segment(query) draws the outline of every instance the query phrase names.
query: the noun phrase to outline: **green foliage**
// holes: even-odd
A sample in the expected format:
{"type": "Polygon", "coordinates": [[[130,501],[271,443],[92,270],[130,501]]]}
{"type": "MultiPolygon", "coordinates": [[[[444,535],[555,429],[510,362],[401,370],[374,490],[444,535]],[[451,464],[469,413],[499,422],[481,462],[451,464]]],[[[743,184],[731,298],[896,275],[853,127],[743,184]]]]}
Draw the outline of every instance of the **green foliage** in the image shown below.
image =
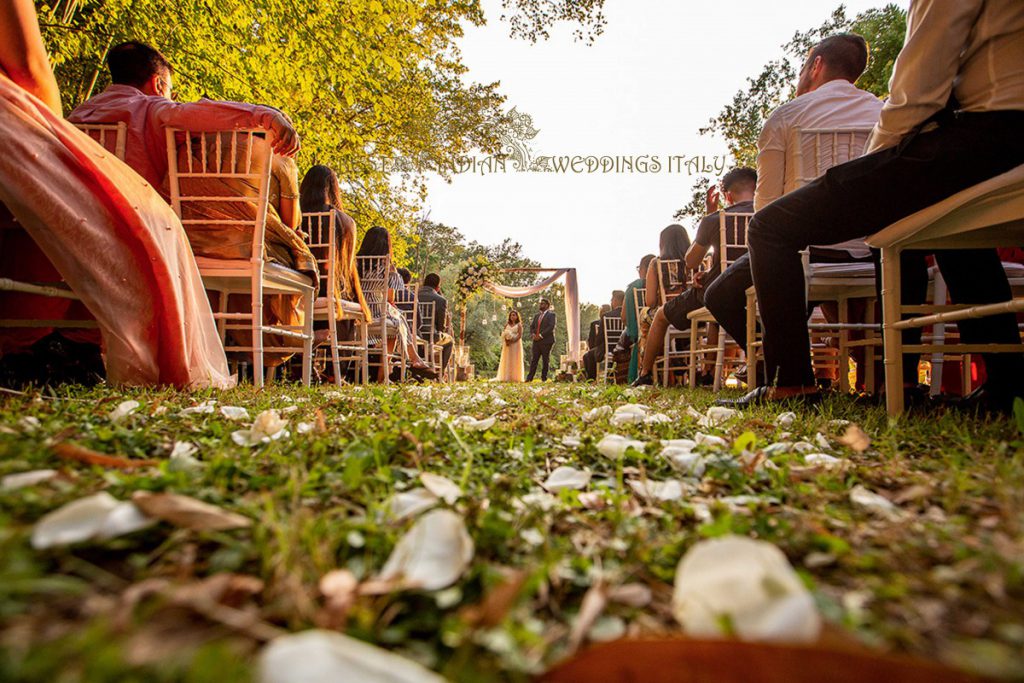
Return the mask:
{"type": "Polygon", "coordinates": [[[579,25],[573,31],[574,38],[591,43],[602,34],[606,22],[603,12],[604,0],[502,0],[503,13],[501,19],[509,23],[511,36],[535,42],[541,39],[546,40],[550,37],[549,29],[559,23],[571,23],[579,25]]]}
{"type": "Polygon", "coordinates": [[[347,190],[348,209],[363,228],[376,224],[392,229],[400,256],[415,227],[417,204],[425,196],[424,176],[420,172],[390,173],[396,163],[406,162],[444,172],[456,158],[473,151],[498,152],[500,132],[507,123],[497,83],[481,84],[467,82],[456,40],[463,34],[463,25],[484,22],[478,0],[443,2],[432,0],[207,0],[40,0],[37,5],[48,46],[68,111],[108,83],[103,61],[111,45],[130,39],[145,41],[164,51],[176,68],[175,87],[183,101],[203,96],[273,105],[289,113],[302,137],[301,169],[318,162],[334,167],[347,190]]]}
{"type": "MultiPolygon", "coordinates": [[[[734,165],[756,167],[757,141],[764,123],[773,110],[795,96],[797,76],[809,49],[823,38],[837,33],[852,32],[864,36],[871,49],[869,65],[857,83],[859,87],[881,97],[888,96],[888,86],[895,60],[902,46],[906,29],[906,12],[894,4],[889,4],[881,8],[864,11],[852,19],[848,17],[844,6],[840,5],[821,26],[797,33],[782,47],[783,55],[765,65],[756,77],[747,78],[745,87],[737,92],[729,103],[699,131],[701,135],[717,135],[726,141],[734,165]]],[[[705,214],[704,195],[708,181],[702,178],[694,188],[690,202],[676,213],[676,219],[698,220],[705,214]]]]}

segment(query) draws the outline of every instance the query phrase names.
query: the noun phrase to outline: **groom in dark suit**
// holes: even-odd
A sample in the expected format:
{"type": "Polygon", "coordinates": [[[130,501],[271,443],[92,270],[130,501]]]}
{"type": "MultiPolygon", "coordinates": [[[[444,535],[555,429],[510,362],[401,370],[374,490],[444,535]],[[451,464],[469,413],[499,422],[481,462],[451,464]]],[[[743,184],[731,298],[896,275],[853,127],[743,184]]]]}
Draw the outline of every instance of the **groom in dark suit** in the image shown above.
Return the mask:
{"type": "Polygon", "coordinates": [[[549,368],[550,354],[555,342],[554,330],[556,325],[556,316],[550,309],[550,302],[542,297],[540,301],[540,311],[534,318],[530,327],[531,337],[533,341],[530,367],[527,379],[528,382],[533,380],[537,369],[538,361],[543,359],[543,363],[541,375],[543,381],[547,380],[549,368]]]}

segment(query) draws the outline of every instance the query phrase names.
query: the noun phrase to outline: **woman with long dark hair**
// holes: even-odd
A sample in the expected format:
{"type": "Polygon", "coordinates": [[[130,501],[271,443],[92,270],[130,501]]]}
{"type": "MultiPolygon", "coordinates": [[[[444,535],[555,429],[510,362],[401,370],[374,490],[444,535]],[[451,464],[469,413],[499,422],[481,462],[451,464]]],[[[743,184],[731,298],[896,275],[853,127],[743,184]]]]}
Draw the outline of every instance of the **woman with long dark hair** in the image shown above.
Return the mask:
{"type": "Polygon", "coordinates": [[[518,311],[511,309],[508,315],[507,322],[502,334],[503,346],[496,380],[504,382],[524,382],[524,368],[522,340],[523,326],[518,311]]]}
{"type": "MultiPolygon", "coordinates": [[[[394,264],[390,232],[381,226],[375,226],[366,231],[356,257],[388,257],[388,271],[385,275],[378,270],[372,270],[365,262],[356,260],[360,278],[364,280],[385,278],[387,282],[387,300],[383,315],[391,326],[396,328],[411,365],[410,370],[414,377],[420,378],[437,379],[438,373],[427,366],[417,352],[415,338],[404,315],[394,306],[396,292],[405,290],[405,285],[394,264]]],[[[395,340],[389,339],[389,352],[393,351],[395,340]]],[[[383,380],[385,369],[382,363],[379,378],[383,380]]]]}

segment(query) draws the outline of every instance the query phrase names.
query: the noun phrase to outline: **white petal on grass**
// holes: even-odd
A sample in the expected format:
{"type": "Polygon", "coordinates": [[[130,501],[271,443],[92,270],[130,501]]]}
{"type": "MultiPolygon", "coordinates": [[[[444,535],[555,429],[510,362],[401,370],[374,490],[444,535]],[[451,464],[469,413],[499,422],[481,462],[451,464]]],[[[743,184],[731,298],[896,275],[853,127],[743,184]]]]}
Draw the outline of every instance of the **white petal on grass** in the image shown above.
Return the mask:
{"type": "Polygon", "coordinates": [[[829,469],[840,466],[843,462],[841,459],[827,454],[817,453],[804,455],[804,461],[806,465],[813,466],[820,466],[829,469]]]}
{"type": "Polygon", "coordinates": [[[797,416],[795,412],[790,411],[779,414],[775,420],[775,424],[782,428],[787,429],[793,425],[797,418],[797,416]]]}
{"type": "Polygon", "coordinates": [[[36,416],[24,416],[18,420],[18,426],[22,431],[27,433],[35,431],[41,427],[41,422],[36,416]]]}
{"type": "Polygon", "coordinates": [[[523,541],[529,545],[536,547],[543,545],[545,541],[545,535],[535,528],[531,528],[523,531],[520,536],[523,541]]]}
{"type": "Polygon", "coordinates": [[[896,505],[886,498],[865,488],[860,484],[850,490],[849,496],[852,503],[859,508],[890,521],[898,521],[903,518],[904,514],[896,505]]]}
{"type": "Polygon", "coordinates": [[[819,433],[815,435],[815,442],[820,449],[827,450],[831,450],[832,446],[828,439],[825,435],[819,433]]]}
{"type": "Polygon", "coordinates": [[[37,550],[126,534],[156,523],[141,515],[132,503],[119,501],[105,491],[71,502],[43,516],[35,525],[31,539],[32,546],[37,550]]]}
{"type": "Polygon", "coordinates": [[[567,447],[572,448],[577,448],[581,446],[582,442],[579,436],[571,435],[567,435],[561,439],[561,444],[567,447]]]}
{"type": "Polygon", "coordinates": [[[386,505],[389,514],[397,521],[416,516],[436,506],[441,501],[435,494],[424,488],[416,488],[409,491],[398,493],[390,498],[386,505]]]}
{"type": "Polygon", "coordinates": [[[315,424],[306,422],[299,422],[296,426],[296,430],[297,434],[302,435],[307,434],[313,431],[315,427],[315,424]]]}
{"type": "Polygon", "coordinates": [[[109,413],[108,417],[111,422],[118,423],[120,422],[136,411],[141,405],[138,401],[132,400],[127,400],[118,404],[118,405],[114,410],[109,413]]]}
{"type": "Polygon", "coordinates": [[[703,427],[716,427],[721,425],[739,415],[739,411],[729,408],[721,406],[710,406],[707,410],[705,415],[698,419],[698,424],[703,427]]]}
{"type": "Polygon", "coordinates": [[[450,505],[454,504],[463,494],[461,488],[449,479],[443,476],[426,472],[420,473],[420,479],[427,490],[450,505]]]}
{"type": "Polygon", "coordinates": [[[531,507],[546,511],[550,510],[556,506],[558,499],[554,496],[548,493],[541,491],[536,491],[524,495],[516,501],[523,507],[531,507]]]}
{"type": "Polygon", "coordinates": [[[284,635],[273,640],[260,652],[257,665],[257,683],[444,683],[445,679],[414,661],[335,631],[309,630],[300,633],[284,635]]]}
{"type": "Polygon", "coordinates": [[[630,447],[642,453],[646,446],[645,442],[632,439],[619,435],[613,434],[608,434],[596,445],[597,449],[601,454],[613,459],[620,459],[630,447]]]}
{"type": "Polygon", "coordinates": [[[648,407],[641,404],[625,404],[616,409],[610,420],[611,425],[617,427],[630,424],[642,423],[647,416],[649,411],[648,407]]]}
{"type": "Polygon", "coordinates": [[[627,483],[633,491],[639,496],[651,502],[666,502],[682,499],[684,491],[681,481],[675,480],[657,481],[649,480],[631,480],[627,483]]]}
{"type": "Polygon", "coordinates": [[[660,442],[663,447],[668,448],[676,448],[680,449],[691,450],[695,448],[697,444],[696,440],[688,439],[671,439],[667,440],[663,440],[660,442]]]}
{"type": "Polygon", "coordinates": [[[699,446],[706,446],[712,448],[728,448],[728,443],[724,438],[712,435],[709,435],[698,432],[694,436],[695,443],[699,446]]]}
{"type": "Polygon", "coordinates": [[[251,429],[245,430],[238,430],[232,433],[232,439],[236,444],[246,446],[253,446],[279,439],[288,435],[287,429],[288,421],[282,418],[277,410],[269,409],[261,412],[254,422],[251,429]]]}
{"type": "Polygon", "coordinates": [[[212,414],[215,410],[216,400],[210,399],[199,404],[199,405],[183,409],[179,414],[181,416],[187,416],[195,414],[212,414]]]}
{"type": "Polygon", "coordinates": [[[474,546],[461,517],[450,510],[442,509],[429,512],[419,519],[414,525],[398,542],[377,578],[384,581],[397,581],[404,587],[431,591],[448,587],[457,581],[469,566],[474,553],[474,546]]]}
{"type": "Polygon", "coordinates": [[[42,469],[38,470],[16,473],[7,475],[0,479],[0,490],[9,491],[36,485],[50,480],[54,478],[58,475],[58,471],[51,469],[42,469]]]}
{"type": "Polygon", "coordinates": [[[175,442],[173,446],[169,457],[168,466],[168,470],[177,472],[198,471],[206,466],[203,462],[193,456],[197,451],[196,446],[188,442],[175,442]]]}
{"type": "Polygon", "coordinates": [[[673,613],[687,634],[699,638],[715,638],[732,635],[746,641],[809,643],[817,639],[821,629],[821,620],[812,597],[782,552],[771,543],[733,536],[697,542],[683,557],[677,568],[673,601],[673,613]],[[727,633],[726,624],[730,625],[734,634],[727,633]]]}
{"type": "Polygon", "coordinates": [[[563,490],[577,490],[585,488],[590,482],[592,475],[590,471],[577,469],[569,466],[563,466],[557,468],[550,474],[542,485],[547,490],[551,492],[557,492],[563,490]]]}
{"type": "Polygon", "coordinates": [[[607,597],[610,602],[614,602],[636,608],[646,607],[652,601],[652,592],[649,586],[639,583],[631,583],[610,588],[607,592],[607,597]]]}
{"type": "Polygon", "coordinates": [[[497,418],[493,417],[481,419],[477,419],[468,415],[464,415],[456,418],[452,421],[453,426],[469,431],[485,431],[493,427],[496,422],[497,418]]]}
{"type": "Polygon", "coordinates": [[[589,423],[608,416],[612,415],[613,410],[610,406],[604,405],[606,406],[600,406],[589,411],[583,414],[582,418],[584,422],[589,423]]]}
{"type": "Polygon", "coordinates": [[[663,424],[673,422],[672,418],[662,413],[653,413],[644,418],[644,424],[663,424]]]}
{"type": "Polygon", "coordinates": [[[235,406],[221,406],[220,411],[221,415],[230,420],[236,421],[241,420],[249,420],[249,414],[246,408],[235,406]]]}
{"type": "Polygon", "coordinates": [[[680,446],[665,446],[661,452],[661,456],[667,460],[674,469],[688,476],[699,477],[703,475],[706,465],[706,458],[702,454],[693,452],[694,442],[690,441],[690,447],[680,446]]]}
{"type": "Polygon", "coordinates": [[[806,441],[800,441],[792,444],[792,449],[799,453],[804,454],[810,453],[815,451],[819,448],[814,444],[812,444],[806,441]]]}
{"type": "Polygon", "coordinates": [[[770,457],[781,454],[793,449],[793,444],[790,442],[783,441],[770,444],[761,449],[762,452],[765,456],[770,457]]]}

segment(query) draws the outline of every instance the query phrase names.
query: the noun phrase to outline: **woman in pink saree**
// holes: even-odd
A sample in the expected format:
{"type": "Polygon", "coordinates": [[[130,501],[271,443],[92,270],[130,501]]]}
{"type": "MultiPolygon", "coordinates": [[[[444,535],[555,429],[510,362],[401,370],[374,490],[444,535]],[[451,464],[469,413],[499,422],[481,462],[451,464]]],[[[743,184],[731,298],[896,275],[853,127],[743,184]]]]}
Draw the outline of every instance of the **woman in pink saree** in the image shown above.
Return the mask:
{"type": "Polygon", "coordinates": [[[62,118],[59,92],[48,63],[31,0],[9,0],[0,4],[0,137],[5,147],[0,159],[0,200],[45,254],[96,319],[100,329],[108,380],[117,385],[170,385],[181,388],[229,387],[234,385],[189,243],[178,219],[153,188],[124,163],[62,118]]]}

